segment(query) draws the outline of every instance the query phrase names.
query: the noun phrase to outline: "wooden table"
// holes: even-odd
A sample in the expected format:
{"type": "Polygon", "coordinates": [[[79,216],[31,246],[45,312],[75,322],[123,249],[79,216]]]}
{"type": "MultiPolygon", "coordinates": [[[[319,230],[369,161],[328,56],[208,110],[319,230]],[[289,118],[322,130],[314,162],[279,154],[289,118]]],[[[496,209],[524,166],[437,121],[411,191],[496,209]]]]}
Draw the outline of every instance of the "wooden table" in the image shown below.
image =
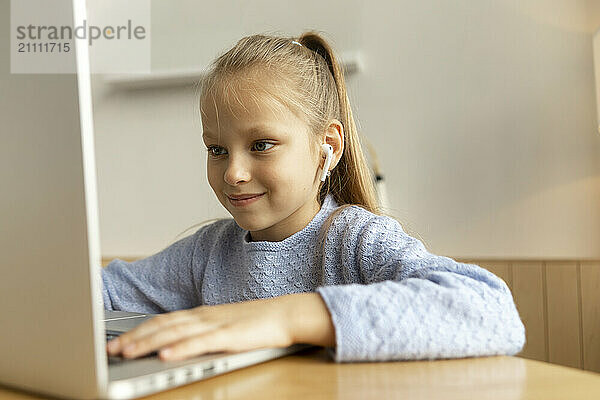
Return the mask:
{"type": "MultiPolygon", "coordinates": [[[[228,373],[147,397],[144,399],[211,400],[238,399],[387,399],[391,398],[408,399],[533,399],[537,400],[564,399],[600,399],[600,374],[522,358],[505,356],[447,360],[370,363],[335,363],[329,358],[324,349],[313,348],[282,358],[228,373]]],[[[32,395],[0,388],[0,400],[21,400],[42,398],[32,395]]]]}

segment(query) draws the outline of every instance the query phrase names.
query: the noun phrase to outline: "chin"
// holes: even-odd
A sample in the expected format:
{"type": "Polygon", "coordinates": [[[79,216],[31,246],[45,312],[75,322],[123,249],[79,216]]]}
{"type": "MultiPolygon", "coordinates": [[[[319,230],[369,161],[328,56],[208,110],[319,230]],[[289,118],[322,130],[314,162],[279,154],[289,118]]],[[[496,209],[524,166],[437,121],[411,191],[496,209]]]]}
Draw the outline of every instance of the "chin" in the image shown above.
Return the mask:
{"type": "Polygon", "coordinates": [[[267,224],[256,221],[249,220],[248,218],[244,218],[239,216],[237,217],[233,216],[237,224],[243,229],[249,231],[260,231],[268,228],[267,224]]]}

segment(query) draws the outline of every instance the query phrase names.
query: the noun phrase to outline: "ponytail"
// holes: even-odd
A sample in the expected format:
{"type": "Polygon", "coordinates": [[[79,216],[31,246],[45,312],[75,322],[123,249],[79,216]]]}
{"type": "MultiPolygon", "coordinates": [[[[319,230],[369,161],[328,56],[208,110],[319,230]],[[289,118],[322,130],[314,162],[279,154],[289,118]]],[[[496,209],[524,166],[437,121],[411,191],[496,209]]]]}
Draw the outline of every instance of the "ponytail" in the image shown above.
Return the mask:
{"type": "Polygon", "coordinates": [[[335,212],[330,215],[323,225],[320,236],[320,241],[322,241],[332,222],[336,216],[346,208],[355,205],[359,206],[377,215],[381,215],[382,211],[378,202],[374,182],[373,174],[369,167],[362,149],[360,137],[354,119],[347,93],[344,74],[331,47],[321,36],[313,32],[307,32],[300,36],[298,42],[321,57],[326,63],[335,84],[338,107],[338,118],[344,127],[344,151],[338,164],[331,173],[328,184],[321,187],[319,194],[321,204],[329,192],[340,206],[335,212]]]}
{"type": "Polygon", "coordinates": [[[367,164],[348,98],[343,71],[331,47],[321,36],[313,32],[307,32],[300,36],[298,42],[318,55],[325,61],[335,84],[339,108],[339,117],[344,129],[344,135],[345,149],[337,166],[331,173],[329,182],[331,186],[325,185],[321,188],[320,195],[321,202],[327,194],[331,193],[339,205],[359,205],[369,211],[378,214],[382,213],[378,204],[372,173],[367,164]]]}

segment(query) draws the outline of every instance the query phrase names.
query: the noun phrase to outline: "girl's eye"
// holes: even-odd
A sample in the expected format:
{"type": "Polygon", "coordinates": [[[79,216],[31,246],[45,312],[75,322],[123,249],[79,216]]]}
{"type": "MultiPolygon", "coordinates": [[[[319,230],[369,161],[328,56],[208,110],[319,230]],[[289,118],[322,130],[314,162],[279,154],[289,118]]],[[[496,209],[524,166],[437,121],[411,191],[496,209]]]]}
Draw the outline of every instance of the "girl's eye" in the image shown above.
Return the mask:
{"type": "Polygon", "coordinates": [[[274,146],[274,144],[262,141],[260,142],[256,142],[255,145],[259,152],[262,152],[266,150],[270,149],[270,147],[268,148],[264,148],[264,145],[269,145],[274,146]]]}
{"type": "Polygon", "coordinates": [[[211,156],[216,157],[221,155],[223,154],[218,154],[213,151],[214,150],[216,149],[217,150],[221,149],[222,151],[222,148],[218,146],[208,146],[207,149],[207,151],[211,156]]]}
{"type": "MultiPolygon", "coordinates": [[[[207,152],[208,152],[210,156],[216,157],[226,154],[223,152],[219,152],[225,150],[221,147],[212,145],[214,146],[208,146],[207,148],[207,152]]],[[[273,147],[265,147],[268,146],[274,146],[274,144],[272,143],[261,141],[262,142],[258,142],[254,143],[253,148],[254,148],[259,152],[263,152],[273,147]]]]}

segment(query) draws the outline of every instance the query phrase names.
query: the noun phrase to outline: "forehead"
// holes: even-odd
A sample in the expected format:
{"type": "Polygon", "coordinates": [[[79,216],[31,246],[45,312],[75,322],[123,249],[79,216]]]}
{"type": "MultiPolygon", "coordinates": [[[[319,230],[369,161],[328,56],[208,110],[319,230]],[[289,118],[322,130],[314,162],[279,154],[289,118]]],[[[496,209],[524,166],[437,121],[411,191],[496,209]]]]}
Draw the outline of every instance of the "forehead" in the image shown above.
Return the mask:
{"type": "Polygon", "coordinates": [[[284,96],[285,90],[270,81],[268,76],[251,76],[229,78],[217,83],[203,93],[200,99],[200,108],[203,127],[211,131],[217,131],[225,125],[242,125],[247,122],[253,125],[266,125],[276,123],[280,124],[305,122],[302,115],[299,116],[288,107],[284,96]]]}
{"type": "Polygon", "coordinates": [[[208,126],[216,128],[223,125],[237,125],[252,120],[256,122],[279,122],[286,119],[288,111],[280,104],[274,101],[270,101],[266,98],[261,99],[256,94],[238,96],[232,101],[219,95],[211,95],[201,100],[201,117],[204,126],[208,126]]]}

